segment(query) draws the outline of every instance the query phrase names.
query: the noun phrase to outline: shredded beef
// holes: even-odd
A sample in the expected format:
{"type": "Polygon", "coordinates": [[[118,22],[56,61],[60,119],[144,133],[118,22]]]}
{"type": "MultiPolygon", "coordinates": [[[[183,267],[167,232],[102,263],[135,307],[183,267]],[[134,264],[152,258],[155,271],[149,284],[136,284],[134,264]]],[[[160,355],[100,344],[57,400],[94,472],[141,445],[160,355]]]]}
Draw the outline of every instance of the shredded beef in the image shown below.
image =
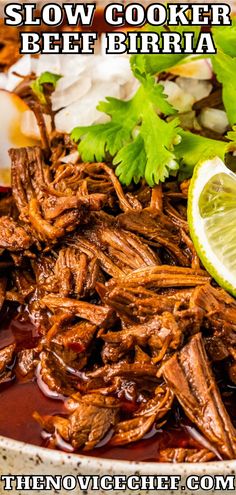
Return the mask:
{"type": "Polygon", "coordinates": [[[0,350],[0,384],[8,381],[12,379],[13,373],[12,365],[15,353],[16,348],[16,344],[12,344],[0,350]]]}
{"type": "Polygon", "coordinates": [[[71,399],[70,408],[74,410],[66,419],[56,416],[52,416],[40,417],[38,414],[34,416],[38,420],[45,430],[52,433],[57,432],[65,441],[70,442],[73,448],[77,449],[82,446],[86,450],[92,449],[118,421],[119,415],[119,402],[115,399],[111,397],[106,397],[96,394],[81,396],[78,394],[71,399]]]}
{"type": "Polygon", "coordinates": [[[23,376],[25,376],[32,372],[36,367],[39,361],[39,350],[34,348],[30,349],[24,349],[18,352],[17,355],[17,365],[19,373],[23,376]]]}
{"type": "Polygon", "coordinates": [[[32,245],[32,240],[30,236],[24,228],[23,226],[18,225],[16,221],[11,218],[3,215],[0,219],[0,249],[7,249],[14,252],[22,251],[27,249],[32,245]]]}
{"type": "Polygon", "coordinates": [[[163,374],[166,381],[171,389],[178,399],[191,421],[196,424],[203,434],[224,458],[233,459],[236,454],[236,432],[225,409],[205,352],[204,346],[201,335],[197,333],[191,340],[180,352],[175,355],[163,365],[163,374]]]}
{"type": "Polygon", "coordinates": [[[202,462],[206,462],[216,460],[216,457],[214,453],[209,451],[206,449],[199,449],[201,450],[196,449],[174,448],[167,448],[169,449],[164,449],[160,451],[159,462],[170,462],[179,463],[186,462],[191,463],[202,462]]]}
{"type": "Polygon", "coordinates": [[[56,133],[48,136],[42,116],[42,108],[33,101],[28,81],[23,80],[17,91],[29,101],[40,124],[42,146],[9,150],[12,166],[12,191],[0,198],[0,307],[16,305],[20,317],[27,315],[35,327],[37,342],[18,349],[14,344],[0,349],[0,383],[10,381],[16,374],[18,381],[35,379],[42,392],[65,401],[64,413],[52,415],[33,414],[49,440],[49,446],[59,448],[63,445],[72,450],[90,450],[106,442],[113,446],[123,446],[150,437],[160,430],[168,432],[173,420],[191,422],[201,433],[202,442],[160,447],[157,457],[161,462],[205,462],[219,458],[232,459],[236,457],[235,430],[224,404],[226,395],[217,386],[219,364],[232,383],[236,384],[236,300],[218,287],[202,266],[189,235],[186,210],[189,180],[180,184],[173,179],[151,189],[144,182],[123,189],[111,166],[103,163],[82,163],[75,147],[68,136],[56,133]]]}

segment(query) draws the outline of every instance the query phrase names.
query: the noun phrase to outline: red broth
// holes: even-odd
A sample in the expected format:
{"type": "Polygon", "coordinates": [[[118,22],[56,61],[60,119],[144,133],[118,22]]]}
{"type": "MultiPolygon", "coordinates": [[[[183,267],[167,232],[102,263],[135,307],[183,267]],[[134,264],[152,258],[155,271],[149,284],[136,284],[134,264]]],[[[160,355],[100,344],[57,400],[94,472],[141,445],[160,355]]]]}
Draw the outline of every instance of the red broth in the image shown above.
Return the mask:
{"type": "MultiPolygon", "coordinates": [[[[45,396],[38,386],[35,378],[23,379],[16,377],[7,383],[0,385],[0,434],[14,439],[41,446],[47,446],[47,441],[42,436],[41,428],[32,416],[35,410],[42,414],[66,414],[64,403],[60,400],[52,399],[45,396]]],[[[86,453],[86,455],[117,459],[144,461],[158,461],[158,453],[161,448],[165,448],[169,446],[182,447],[196,445],[184,428],[178,424],[177,418],[172,418],[172,427],[168,426],[168,431],[153,431],[148,433],[146,439],[127,446],[119,447],[114,447],[109,445],[109,434],[105,441],[105,445],[96,448],[92,451],[86,453]]],[[[5,307],[1,313],[0,336],[0,348],[10,344],[16,342],[18,349],[32,347],[36,345],[38,340],[38,334],[36,329],[28,319],[27,314],[21,315],[17,312],[16,308],[5,307]]]]}
{"type": "MultiPolygon", "coordinates": [[[[33,412],[37,411],[41,414],[56,414],[65,413],[63,402],[58,400],[47,398],[39,389],[36,382],[31,380],[30,381],[20,382],[16,380],[12,383],[0,388],[0,399],[1,403],[0,416],[0,434],[14,439],[41,446],[46,446],[46,443],[41,434],[41,428],[37,422],[32,417],[33,412]]],[[[109,442],[102,447],[98,447],[89,452],[79,452],[82,454],[104,458],[143,461],[158,461],[159,453],[160,449],[171,447],[184,447],[197,446],[183,427],[176,427],[172,426],[168,431],[150,432],[151,437],[127,446],[119,447],[110,446],[109,442]]]]}
{"type": "MultiPolygon", "coordinates": [[[[63,401],[46,397],[39,388],[35,378],[20,379],[15,377],[11,382],[0,385],[0,435],[32,444],[47,447],[48,440],[43,438],[41,428],[32,416],[35,410],[42,414],[66,414],[63,401]]],[[[153,430],[147,434],[145,438],[138,442],[124,446],[114,447],[109,444],[109,435],[102,441],[100,446],[89,452],[80,451],[81,454],[103,458],[155,462],[159,461],[159,450],[170,447],[200,447],[185,428],[190,424],[181,414],[177,407],[175,413],[170,416],[167,428],[163,427],[160,431],[153,430]]],[[[18,349],[35,346],[38,340],[38,334],[36,328],[28,321],[27,315],[22,316],[14,309],[7,307],[1,312],[0,337],[0,348],[16,341],[18,349]]],[[[230,410],[231,416],[236,420],[236,395],[234,387],[223,386],[226,407],[230,410]]]]}

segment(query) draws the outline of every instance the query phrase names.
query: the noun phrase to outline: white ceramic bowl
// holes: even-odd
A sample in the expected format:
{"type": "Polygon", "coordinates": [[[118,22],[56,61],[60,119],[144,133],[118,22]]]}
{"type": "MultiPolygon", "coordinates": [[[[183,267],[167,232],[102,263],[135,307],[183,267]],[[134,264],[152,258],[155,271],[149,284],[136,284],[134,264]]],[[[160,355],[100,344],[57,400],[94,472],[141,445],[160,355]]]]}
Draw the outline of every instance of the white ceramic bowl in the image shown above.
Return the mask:
{"type": "MultiPolygon", "coordinates": [[[[206,463],[192,464],[176,464],[121,461],[108,459],[101,459],[97,458],[65,453],[31,445],[0,436],[0,476],[5,475],[35,475],[70,476],[75,477],[80,475],[85,476],[123,475],[128,476],[132,475],[143,476],[153,475],[158,476],[181,476],[181,481],[180,486],[186,486],[186,477],[194,475],[200,478],[206,476],[235,476],[236,472],[236,461],[222,461],[206,463]]],[[[112,491],[104,490],[81,490],[78,487],[72,490],[64,489],[59,491],[53,490],[49,492],[41,489],[27,491],[23,490],[10,492],[16,495],[24,495],[27,493],[46,495],[48,493],[52,494],[65,495],[69,493],[80,495],[104,495],[109,493],[113,495],[121,495],[121,493],[139,495],[169,494],[173,495],[180,492],[195,495],[217,493],[221,493],[221,491],[212,489],[206,491],[201,489],[192,491],[188,489],[175,491],[159,490],[125,490],[116,490],[112,491]]],[[[0,482],[0,494],[4,495],[6,492],[0,482]]],[[[229,490],[224,490],[224,493],[233,493],[229,490]]]]}

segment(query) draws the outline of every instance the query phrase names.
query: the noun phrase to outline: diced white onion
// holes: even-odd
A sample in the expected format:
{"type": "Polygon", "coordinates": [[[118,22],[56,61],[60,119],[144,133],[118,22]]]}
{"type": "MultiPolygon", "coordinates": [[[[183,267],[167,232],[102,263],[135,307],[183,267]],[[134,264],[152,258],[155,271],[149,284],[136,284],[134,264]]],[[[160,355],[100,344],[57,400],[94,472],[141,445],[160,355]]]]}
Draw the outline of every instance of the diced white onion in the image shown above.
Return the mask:
{"type": "Polygon", "coordinates": [[[55,122],[57,130],[63,132],[70,132],[76,126],[85,126],[90,125],[98,120],[101,121],[101,118],[105,117],[106,120],[108,118],[96,109],[97,104],[100,100],[104,100],[107,95],[115,97],[120,97],[120,88],[118,84],[111,85],[108,83],[104,83],[100,82],[94,84],[90,91],[81,99],[69,105],[65,108],[58,112],[55,117],[55,122]]]}
{"type": "Polygon", "coordinates": [[[65,163],[70,163],[74,164],[78,161],[79,157],[79,155],[78,151],[75,151],[71,153],[70,154],[63,157],[59,159],[60,162],[65,163]]]}
{"type": "Polygon", "coordinates": [[[56,430],[54,434],[57,446],[62,451],[71,453],[75,451],[75,450],[70,443],[66,442],[56,430]]]}
{"type": "Polygon", "coordinates": [[[51,98],[53,111],[56,111],[64,107],[68,107],[71,104],[81,99],[90,91],[92,84],[91,78],[86,76],[75,80],[73,84],[69,84],[70,77],[67,76],[58,81],[58,85],[55,92],[53,93],[51,98]]]}
{"type": "Polygon", "coordinates": [[[120,56],[119,60],[116,56],[107,56],[97,55],[94,59],[94,63],[92,69],[91,76],[94,81],[114,82],[122,85],[128,82],[132,78],[132,74],[129,61],[129,57],[125,56],[120,56]]]}
{"type": "Polygon", "coordinates": [[[32,70],[31,56],[29,55],[25,55],[17,61],[14,65],[12,65],[8,71],[8,77],[5,89],[9,91],[13,91],[16,87],[22,80],[22,78],[15,75],[14,73],[18,74],[22,76],[25,76],[30,74],[32,70]]]}
{"type": "Polygon", "coordinates": [[[176,83],[172,81],[167,80],[165,81],[161,81],[161,83],[164,87],[164,92],[167,96],[167,99],[170,104],[177,110],[181,113],[184,113],[190,111],[195,100],[194,100],[193,96],[187,93],[180,88],[176,83]]]}
{"type": "Polygon", "coordinates": [[[212,86],[211,82],[203,80],[194,79],[188,78],[178,77],[175,82],[176,82],[181,89],[189,94],[191,94],[195,100],[196,101],[198,101],[210,95],[213,86],[212,86]]]}
{"type": "Polygon", "coordinates": [[[94,63],[94,57],[90,55],[64,55],[62,54],[57,56],[60,58],[60,74],[64,76],[69,76],[74,75],[78,76],[86,72],[88,75],[90,72],[90,70],[94,63]]]}
{"type": "Polygon", "coordinates": [[[220,134],[224,134],[226,131],[229,124],[229,123],[226,112],[222,110],[219,109],[206,107],[201,112],[199,117],[199,121],[202,126],[216,132],[220,134]]]}
{"type": "Polygon", "coordinates": [[[61,74],[61,60],[60,55],[56,54],[42,54],[36,59],[34,59],[33,64],[33,68],[36,75],[37,76],[39,76],[44,72],[48,71],[55,74],[61,74]]]}

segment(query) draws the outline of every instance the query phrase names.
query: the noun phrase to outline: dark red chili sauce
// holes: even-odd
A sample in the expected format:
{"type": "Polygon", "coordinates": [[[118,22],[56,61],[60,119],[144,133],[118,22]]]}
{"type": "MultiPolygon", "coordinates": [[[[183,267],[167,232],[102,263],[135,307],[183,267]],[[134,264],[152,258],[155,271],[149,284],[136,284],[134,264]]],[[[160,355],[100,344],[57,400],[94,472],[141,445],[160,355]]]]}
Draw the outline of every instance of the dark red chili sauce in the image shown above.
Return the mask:
{"type": "MultiPolygon", "coordinates": [[[[49,415],[66,413],[63,401],[46,397],[39,388],[34,377],[23,379],[16,376],[10,381],[0,385],[0,434],[11,438],[32,444],[47,447],[48,440],[43,438],[40,426],[32,417],[34,411],[49,415]]],[[[189,423],[181,414],[178,407],[168,421],[168,431],[164,428],[157,431],[153,429],[142,441],[121,447],[114,447],[109,445],[109,434],[106,440],[102,442],[103,446],[98,447],[89,452],[79,452],[85,455],[116,459],[144,461],[158,461],[160,449],[171,447],[199,447],[198,443],[192,438],[186,428],[189,423]]],[[[34,347],[37,343],[39,333],[26,317],[19,314],[16,309],[5,306],[0,315],[0,349],[16,341],[17,349],[34,347]]],[[[225,403],[236,421],[236,410],[235,391],[232,387],[225,386],[225,403]]]]}

